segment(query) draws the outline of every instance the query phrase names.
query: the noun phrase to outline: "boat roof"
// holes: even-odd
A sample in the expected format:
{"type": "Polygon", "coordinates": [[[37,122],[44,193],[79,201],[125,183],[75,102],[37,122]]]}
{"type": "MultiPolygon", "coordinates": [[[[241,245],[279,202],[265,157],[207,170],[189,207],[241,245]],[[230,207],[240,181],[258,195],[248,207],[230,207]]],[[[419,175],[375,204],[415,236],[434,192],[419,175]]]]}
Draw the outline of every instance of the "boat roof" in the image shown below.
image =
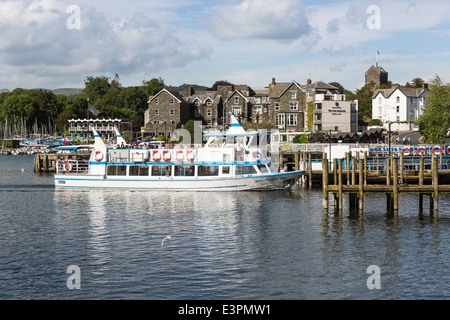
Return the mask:
{"type": "Polygon", "coordinates": [[[76,146],[62,146],[54,148],[57,150],[75,150],[81,148],[93,148],[93,145],[78,145],[76,146]]]}

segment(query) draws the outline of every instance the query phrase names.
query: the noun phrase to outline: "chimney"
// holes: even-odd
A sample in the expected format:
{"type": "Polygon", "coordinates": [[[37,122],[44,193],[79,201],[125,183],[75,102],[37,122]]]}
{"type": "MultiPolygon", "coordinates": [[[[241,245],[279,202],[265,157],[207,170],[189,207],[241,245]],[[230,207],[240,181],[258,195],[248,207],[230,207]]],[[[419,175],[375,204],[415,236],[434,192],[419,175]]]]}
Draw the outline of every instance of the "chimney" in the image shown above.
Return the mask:
{"type": "Polygon", "coordinates": [[[423,83],[422,85],[422,89],[424,90],[428,90],[428,84],[427,83],[423,83]]]}
{"type": "Polygon", "coordinates": [[[311,79],[307,79],[307,81],[306,85],[311,85],[312,84],[312,80],[311,79]]]}
{"type": "Polygon", "coordinates": [[[189,95],[190,96],[194,95],[195,92],[192,86],[189,86],[188,96],[189,95]]]}
{"type": "Polygon", "coordinates": [[[272,86],[276,84],[275,79],[276,78],[272,78],[272,84],[271,82],[272,86]]]}

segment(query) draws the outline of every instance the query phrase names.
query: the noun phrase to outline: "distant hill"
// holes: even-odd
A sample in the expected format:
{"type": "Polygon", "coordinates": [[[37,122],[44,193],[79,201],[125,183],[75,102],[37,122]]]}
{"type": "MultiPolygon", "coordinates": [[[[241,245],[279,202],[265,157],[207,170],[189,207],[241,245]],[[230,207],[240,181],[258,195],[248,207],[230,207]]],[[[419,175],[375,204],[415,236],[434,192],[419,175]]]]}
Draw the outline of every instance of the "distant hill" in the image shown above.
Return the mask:
{"type": "Polygon", "coordinates": [[[0,89],[0,93],[6,92],[10,92],[10,90],[8,89],[0,89]]]}
{"type": "Polygon", "coordinates": [[[77,95],[83,91],[83,89],[75,88],[61,88],[57,89],[51,90],[55,95],[64,95],[68,97],[72,97],[77,95]]]}

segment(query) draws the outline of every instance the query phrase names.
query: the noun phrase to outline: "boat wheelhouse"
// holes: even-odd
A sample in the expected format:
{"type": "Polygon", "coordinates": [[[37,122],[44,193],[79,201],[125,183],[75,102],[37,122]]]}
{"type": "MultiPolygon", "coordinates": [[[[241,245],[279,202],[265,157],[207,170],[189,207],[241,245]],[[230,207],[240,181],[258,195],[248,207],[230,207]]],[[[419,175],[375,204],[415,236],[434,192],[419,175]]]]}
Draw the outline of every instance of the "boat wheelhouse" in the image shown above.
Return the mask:
{"type": "Polygon", "coordinates": [[[55,175],[55,186],[59,188],[117,188],[186,191],[215,191],[264,190],[282,189],[292,187],[302,175],[303,171],[286,172],[280,173],[272,161],[267,142],[267,132],[246,132],[231,114],[232,123],[229,130],[225,133],[206,135],[209,139],[205,145],[179,144],[172,148],[163,147],[153,148],[135,148],[107,147],[94,129],[95,143],[91,146],[82,146],[60,147],[57,162],[57,171],[55,175]]]}

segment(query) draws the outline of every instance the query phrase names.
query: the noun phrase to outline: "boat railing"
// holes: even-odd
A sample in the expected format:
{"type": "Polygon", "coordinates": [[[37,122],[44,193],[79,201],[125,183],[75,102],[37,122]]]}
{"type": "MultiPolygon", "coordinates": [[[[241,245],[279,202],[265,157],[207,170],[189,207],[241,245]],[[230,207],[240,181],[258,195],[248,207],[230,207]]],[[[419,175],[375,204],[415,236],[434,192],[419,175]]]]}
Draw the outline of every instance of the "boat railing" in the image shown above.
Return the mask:
{"type": "Polygon", "coordinates": [[[65,159],[67,160],[58,160],[56,164],[57,173],[60,174],[84,174],[88,173],[89,169],[89,161],[87,160],[69,160],[65,159]]]}

